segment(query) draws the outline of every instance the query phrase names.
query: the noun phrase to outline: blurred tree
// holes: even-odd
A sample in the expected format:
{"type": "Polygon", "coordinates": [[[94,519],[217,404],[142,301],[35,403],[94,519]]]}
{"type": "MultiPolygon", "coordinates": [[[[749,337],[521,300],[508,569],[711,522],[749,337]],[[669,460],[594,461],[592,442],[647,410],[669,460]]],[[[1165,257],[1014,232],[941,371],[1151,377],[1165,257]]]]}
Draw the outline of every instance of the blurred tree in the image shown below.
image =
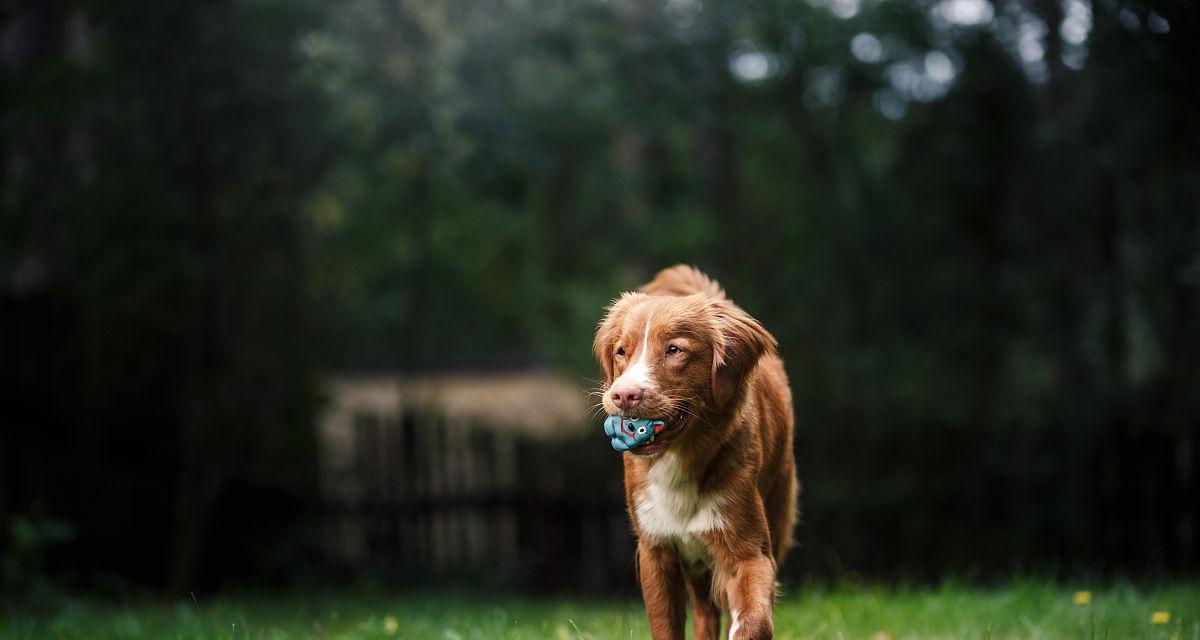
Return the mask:
{"type": "MultiPolygon", "coordinates": [[[[34,340],[33,353],[66,350],[74,384],[42,378],[53,390],[38,396],[66,407],[50,443],[69,463],[54,463],[41,474],[71,471],[48,495],[24,496],[77,521],[87,561],[102,570],[166,581],[178,589],[193,585],[203,549],[229,539],[217,522],[224,491],[233,484],[302,498],[312,494],[311,374],[305,317],[303,233],[298,202],[317,170],[323,140],[313,122],[319,104],[294,73],[296,50],[286,44],[313,16],[296,3],[230,2],[200,5],[169,3],[150,6],[128,3],[16,5],[6,38],[19,44],[44,32],[67,34],[8,67],[5,115],[6,219],[18,233],[6,236],[6,256],[18,258],[13,294],[17,310],[40,294],[61,300],[72,336],[38,329],[36,313],[13,340],[34,340]],[[38,281],[21,280],[31,262],[45,266],[38,281]]],[[[21,421],[34,428],[43,406],[28,406],[21,421]]]]}
{"type": "MultiPolygon", "coordinates": [[[[588,344],[605,302],[673,261],[698,262],[778,335],[795,382],[808,523],[798,562],[807,570],[936,573],[947,567],[996,571],[1042,567],[1195,568],[1200,478],[1200,333],[1195,330],[1200,299],[1200,120],[1195,113],[1198,12],[1191,3],[1058,0],[659,2],[572,0],[555,4],[351,0],[326,9],[302,2],[227,0],[214,4],[13,3],[5,10],[3,200],[0,260],[11,324],[34,338],[5,338],[25,359],[6,387],[23,391],[23,425],[53,424],[71,434],[80,478],[99,475],[115,462],[135,468],[97,500],[58,496],[78,522],[80,548],[109,517],[135,518],[135,506],[173,511],[172,582],[187,582],[235,489],[312,491],[306,465],[271,465],[268,461],[312,454],[299,428],[310,418],[309,381],[318,368],[399,368],[547,364],[594,376],[588,344]],[[145,488],[148,473],[155,496],[116,515],[116,495],[145,488]],[[33,379],[69,381],[70,392],[28,393],[33,379]],[[42,414],[47,396],[67,407],[42,414]]],[[[46,487],[0,492],[0,514],[28,510],[35,498],[55,492],[46,487]]],[[[26,434],[29,447],[50,459],[55,442],[26,434]]],[[[6,468],[28,470],[9,449],[6,468]]]]}

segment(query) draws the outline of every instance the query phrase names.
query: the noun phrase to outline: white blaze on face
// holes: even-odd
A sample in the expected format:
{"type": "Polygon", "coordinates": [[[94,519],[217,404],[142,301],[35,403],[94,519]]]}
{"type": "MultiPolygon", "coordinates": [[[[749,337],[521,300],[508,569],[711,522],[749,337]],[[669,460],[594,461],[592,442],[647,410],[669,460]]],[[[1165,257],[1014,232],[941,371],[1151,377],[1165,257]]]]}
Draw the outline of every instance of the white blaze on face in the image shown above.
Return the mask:
{"type": "Polygon", "coordinates": [[[618,382],[625,382],[630,383],[644,390],[652,386],[649,374],[649,369],[647,365],[647,358],[649,347],[648,342],[651,323],[648,319],[644,329],[643,340],[640,348],[638,360],[621,374],[614,383],[615,386],[618,382]]]}

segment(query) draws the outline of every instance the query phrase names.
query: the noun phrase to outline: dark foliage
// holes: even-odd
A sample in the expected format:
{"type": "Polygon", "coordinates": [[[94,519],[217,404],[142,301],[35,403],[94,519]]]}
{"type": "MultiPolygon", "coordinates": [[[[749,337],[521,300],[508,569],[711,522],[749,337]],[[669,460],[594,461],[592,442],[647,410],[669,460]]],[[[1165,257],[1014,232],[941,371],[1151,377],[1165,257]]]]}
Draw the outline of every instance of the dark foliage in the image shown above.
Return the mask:
{"type": "Polygon", "coordinates": [[[821,1],[528,3],[229,0],[212,3],[14,2],[2,4],[0,181],[0,541],[11,547],[15,517],[69,521],[75,534],[45,569],[93,584],[219,585],[247,579],[286,581],[291,559],[311,556],[317,461],[313,435],[317,374],[329,368],[425,369],[536,362],[594,378],[588,345],[604,302],[671,262],[692,262],[709,271],[779,338],[795,385],[806,515],[794,572],[848,577],[1032,571],[1154,574],[1195,571],[1200,498],[1200,84],[1200,13],[1191,2],[1095,0],[896,2],[821,1]]]}

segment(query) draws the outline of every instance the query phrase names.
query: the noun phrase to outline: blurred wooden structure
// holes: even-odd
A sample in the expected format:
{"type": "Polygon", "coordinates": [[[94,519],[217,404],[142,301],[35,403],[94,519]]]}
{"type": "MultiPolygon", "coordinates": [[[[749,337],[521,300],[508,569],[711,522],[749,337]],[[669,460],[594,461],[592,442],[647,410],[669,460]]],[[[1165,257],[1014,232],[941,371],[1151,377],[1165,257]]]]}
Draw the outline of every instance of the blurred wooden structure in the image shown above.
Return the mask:
{"type": "Polygon", "coordinates": [[[605,591],[633,586],[632,545],[622,505],[620,459],[611,452],[590,415],[586,392],[568,380],[543,370],[509,372],[413,375],[333,375],[324,380],[331,401],[319,425],[322,495],[326,510],[325,541],[332,556],[353,568],[402,579],[408,575],[443,578],[490,576],[501,582],[548,590],[605,591]]]}

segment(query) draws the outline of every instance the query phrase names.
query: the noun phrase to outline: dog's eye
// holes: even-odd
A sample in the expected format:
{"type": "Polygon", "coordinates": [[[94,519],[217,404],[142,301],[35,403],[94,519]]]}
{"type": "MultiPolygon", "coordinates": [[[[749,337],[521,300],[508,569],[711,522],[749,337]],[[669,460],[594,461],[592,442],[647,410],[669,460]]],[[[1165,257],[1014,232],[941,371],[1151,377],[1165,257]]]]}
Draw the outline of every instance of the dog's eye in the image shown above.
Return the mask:
{"type": "Polygon", "coordinates": [[[625,351],[623,347],[618,347],[616,351],[616,355],[620,356],[624,356],[625,355],[625,351]]]}
{"type": "Polygon", "coordinates": [[[680,348],[675,345],[669,345],[666,351],[669,354],[675,354],[680,352],[680,348]]]}

